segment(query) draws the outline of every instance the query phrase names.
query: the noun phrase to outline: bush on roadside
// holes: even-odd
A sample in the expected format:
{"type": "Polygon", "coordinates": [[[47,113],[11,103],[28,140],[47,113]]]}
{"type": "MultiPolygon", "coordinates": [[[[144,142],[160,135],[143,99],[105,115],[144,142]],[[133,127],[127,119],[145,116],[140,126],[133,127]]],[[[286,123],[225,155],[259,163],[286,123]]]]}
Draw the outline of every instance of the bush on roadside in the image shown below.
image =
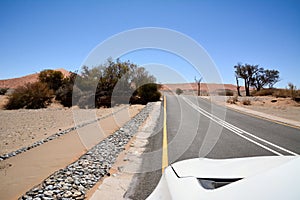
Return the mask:
{"type": "Polygon", "coordinates": [[[161,94],[158,90],[158,89],[160,86],[160,85],[153,83],[147,83],[149,84],[145,84],[138,88],[137,91],[134,92],[133,95],[130,100],[130,103],[135,104],[147,104],[148,102],[152,102],[159,101],[161,96],[161,94]]]}
{"type": "Polygon", "coordinates": [[[0,95],[5,95],[9,88],[0,88],[0,95]]]}
{"type": "Polygon", "coordinates": [[[253,96],[273,96],[274,94],[275,93],[279,90],[274,88],[269,88],[267,89],[262,89],[258,91],[257,90],[253,90],[251,94],[253,96]]]}
{"type": "Polygon", "coordinates": [[[286,89],[278,89],[273,93],[273,97],[274,96],[277,98],[286,98],[290,96],[289,93],[290,92],[286,89]]]}
{"type": "Polygon", "coordinates": [[[234,94],[232,90],[228,89],[221,89],[217,91],[218,95],[221,96],[233,96],[234,94]]]}
{"type": "Polygon", "coordinates": [[[183,93],[183,90],[179,88],[176,89],[176,94],[179,95],[183,93]]]}
{"type": "Polygon", "coordinates": [[[46,84],[49,88],[50,89],[56,91],[63,85],[64,77],[63,73],[61,71],[49,70],[44,70],[40,72],[39,77],[39,81],[46,84]]]}
{"type": "Polygon", "coordinates": [[[243,99],[242,102],[243,105],[251,105],[251,101],[248,99],[243,99]]]}
{"type": "Polygon", "coordinates": [[[237,104],[235,103],[238,102],[238,96],[233,96],[235,97],[231,97],[227,99],[227,103],[233,104],[237,104]]]}
{"type": "Polygon", "coordinates": [[[35,109],[44,108],[51,103],[51,99],[53,98],[53,91],[49,89],[47,85],[43,83],[39,82],[34,82],[36,83],[28,83],[15,89],[15,91],[10,95],[7,103],[5,106],[6,109],[19,109],[23,108],[28,109],[35,109]]]}
{"type": "Polygon", "coordinates": [[[59,88],[56,92],[55,91],[56,97],[55,99],[59,101],[63,106],[67,107],[71,107],[73,103],[76,104],[77,104],[82,92],[81,91],[78,87],[74,86],[74,85],[77,75],[78,74],[70,72],[70,74],[68,77],[64,78],[62,84],[59,88]]]}
{"type": "Polygon", "coordinates": [[[294,84],[290,83],[288,85],[289,89],[288,87],[289,94],[292,99],[293,100],[298,102],[300,97],[300,92],[294,84]]]}

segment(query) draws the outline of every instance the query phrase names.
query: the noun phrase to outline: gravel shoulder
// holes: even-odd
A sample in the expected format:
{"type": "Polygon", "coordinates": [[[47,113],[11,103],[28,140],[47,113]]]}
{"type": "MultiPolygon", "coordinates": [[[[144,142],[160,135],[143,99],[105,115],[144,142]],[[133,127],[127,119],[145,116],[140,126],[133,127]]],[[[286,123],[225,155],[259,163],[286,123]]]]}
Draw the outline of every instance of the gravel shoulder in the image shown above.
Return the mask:
{"type": "Polygon", "coordinates": [[[148,143],[148,139],[154,132],[160,114],[161,102],[157,102],[153,104],[153,108],[144,124],[139,128],[139,130],[126,146],[126,150],[121,153],[118,157],[115,163],[112,167],[110,171],[111,176],[106,178],[93,188],[87,195],[88,199],[94,200],[101,199],[111,200],[120,199],[130,199],[129,197],[135,190],[137,186],[137,182],[134,177],[136,175],[144,171],[141,169],[143,160],[142,159],[142,155],[144,152],[148,143]]]}

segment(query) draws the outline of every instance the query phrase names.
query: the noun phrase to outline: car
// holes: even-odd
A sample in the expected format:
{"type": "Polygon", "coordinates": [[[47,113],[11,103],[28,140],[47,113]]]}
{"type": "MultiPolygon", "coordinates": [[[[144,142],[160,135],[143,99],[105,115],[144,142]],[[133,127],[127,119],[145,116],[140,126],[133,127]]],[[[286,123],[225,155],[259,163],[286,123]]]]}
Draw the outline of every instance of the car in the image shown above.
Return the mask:
{"type": "Polygon", "coordinates": [[[259,157],[251,157],[220,159],[197,158],[180,161],[170,165],[166,168],[157,186],[147,199],[149,200],[166,199],[191,200],[195,199],[199,200],[234,199],[252,200],[267,199],[277,199],[300,200],[299,180],[300,176],[300,156],[261,156],[259,157]]]}

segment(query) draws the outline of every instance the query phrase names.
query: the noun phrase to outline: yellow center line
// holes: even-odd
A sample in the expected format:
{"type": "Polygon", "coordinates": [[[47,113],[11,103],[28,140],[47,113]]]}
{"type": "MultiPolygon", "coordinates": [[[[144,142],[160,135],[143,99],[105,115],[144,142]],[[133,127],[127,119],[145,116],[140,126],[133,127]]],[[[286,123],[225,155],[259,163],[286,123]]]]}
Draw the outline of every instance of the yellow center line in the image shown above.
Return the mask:
{"type": "Polygon", "coordinates": [[[164,112],[163,129],[163,139],[162,160],[162,173],[164,173],[164,169],[168,166],[168,149],[167,132],[167,121],[166,104],[166,96],[164,96],[164,112]]]}

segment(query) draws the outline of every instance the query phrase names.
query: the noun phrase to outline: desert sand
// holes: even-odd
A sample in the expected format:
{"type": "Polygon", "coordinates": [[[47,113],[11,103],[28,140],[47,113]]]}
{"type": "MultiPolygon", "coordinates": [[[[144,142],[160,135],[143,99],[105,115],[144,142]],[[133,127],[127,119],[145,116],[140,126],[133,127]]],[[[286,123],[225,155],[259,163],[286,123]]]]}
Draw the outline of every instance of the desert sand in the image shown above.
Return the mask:
{"type": "Polygon", "coordinates": [[[35,142],[48,137],[62,130],[72,127],[76,124],[84,122],[96,117],[101,117],[110,114],[110,113],[119,109],[121,109],[126,105],[121,105],[111,109],[106,108],[85,110],[79,109],[75,109],[65,108],[57,104],[45,109],[29,110],[24,109],[14,110],[0,110],[0,155],[2,155],[16,150],[22,147],[27,146],[35,142]]]}
{"type": "Polygon", "coordinates": [[[265,96],[261,97],[239,97],[239,102],[238,100],[237,105],[245,108],[272,115],[279,117],[296,121],[300,121],[300,103],[298,103],[294,101],[290,98],[277,98],[269,96],[265,96]],[[251,104],[249,105],[243,105],[243,100],[244,100],[246,99],[250,100],[251,104]]]}
{"type": "Polygon", "coordinates": [[[0,110],[2,132],[1,135],[7,144],[3,148],[3,141],[1,145],[2,152],[23,147],[35,140],[46,137],[60,129],[72,126],[77,123],[83,122],[99,116],[104,117],[100,121],[87,125],[35,148],[0,162],[0,193],[1,199],[15,199],[56,171],[71,163],[77,159],[89,149],[98,143],[110,134],[122,126],[141,110],[145,106],[139,105],[129,106],[124,104],[114,108],[98,109],[93,109],[85,110],[79,109],[57,108],[57,106],[51,108],[35,110],[13,110],[15,111],[0,110]],[[10,138],[5,136],[10,134],[10,138]],[[113,111],[114,115],[110,115],[113,111]]]}

